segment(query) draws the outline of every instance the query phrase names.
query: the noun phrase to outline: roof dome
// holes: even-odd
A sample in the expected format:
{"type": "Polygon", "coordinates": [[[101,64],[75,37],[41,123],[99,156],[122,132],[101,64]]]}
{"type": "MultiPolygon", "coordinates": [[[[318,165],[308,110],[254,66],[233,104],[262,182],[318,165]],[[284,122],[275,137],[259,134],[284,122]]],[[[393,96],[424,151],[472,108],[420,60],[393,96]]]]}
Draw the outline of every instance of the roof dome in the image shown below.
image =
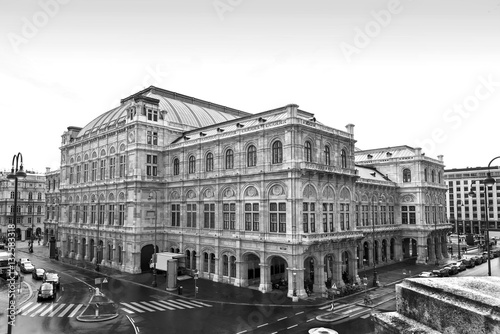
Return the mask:
{"type": "Polygon", "coordinates": [[[121,105],[99,116],[82,128],[77,137],[80,137],[119,122],[126,119],[127,113],[127,108],[131,106],[134,102],[134,97],[143,96],[159,100],[159,109],[166,111],[165,116],[165,120],[171,123],[178,124],[194,128],[198,128],[208,126],[246,116],[251,114],[245,112],[180,94],[152,86],[144,90],[126,98],[121,101],[121,105]]]}

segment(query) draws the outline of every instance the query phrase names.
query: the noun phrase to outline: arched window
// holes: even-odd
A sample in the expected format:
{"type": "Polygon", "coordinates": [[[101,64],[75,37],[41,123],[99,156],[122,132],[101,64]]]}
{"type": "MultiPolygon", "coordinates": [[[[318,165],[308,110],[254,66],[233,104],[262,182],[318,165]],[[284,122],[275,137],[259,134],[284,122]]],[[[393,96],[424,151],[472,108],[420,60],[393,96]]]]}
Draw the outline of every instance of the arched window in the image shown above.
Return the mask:
{"type": "Polygon", "coordinates": [[[234,154],[232,149],[228,149],[226,152],[225,161],[225,168],[228,169],[233,169],[234,165],[234,154]]]}
{"type": "Polygon", "coordinates": [[[306,162],[312,162],[312,146],[310,142],[308,141],[306,141],[304,147],[304,157],[306,162]]]}
{"type": "Polygon", "coordinates": [[[410,169],[404,169],[403,172],[403,182],[411,182],[411,173],[410,169]]]}
{"type": "Polygon", "coordinates": [[[441,173],[442,172],[438,171],[438,183],[441,183],[441,173]]]}
{"type": "Polygon", "coordinates": [[[173,162],[173,174],[175,175],[179,175],[179,159],[177,158],[175,158],[173,162]]]}
{"type": "Polygon", "coordinates": [[[341,152],[341,168],[347,168],[347,154],[345,149],[342,149],[341,152]]]}
{"type": "Polygon", "coordinates": [[[424,181],[427,182],[428,180],[428,171],[426,167],[424,170],[424,181]]]}
{"type": "Polygon", "coordinates": [[[435,182],[435,172],[433,169],[431,172],[431,182],[435,182]]]}
{"type": "Polygon", "coordinates": [[[194,156],[192,154],[189,158],[188,169],[188,171],[190,174],[195,173],[196,169],[196,160],[194,156]]]}
{"type": "Polygon", "coordinates": [[[327,145],[326,144],[324,150],[324,154],[325,162],[324,160],[325,165],[331,165],[330,151],[330,147],[327,145]]]}
{"type": "Polygon", "coordinates": [[[257,151],[255,146],[253,145],[252,145],[248,147],[247,154],[247,165],[248,167],[252,167],[256,166],[257,158],[257,151]]]}
{"type": "Polygon", "coordinates": [[[275,141],[272,146],[272,162],[273,164],[282,163],[283,161],[283,154],[282,143],[279,141],[275,141]]]}
{"type": "Polygon", "coordinates": [[[210,151],[206,156],[206,168],[205,168],[207,172],[213,171],[214,165],[213,159],[213,155],[210,151]]]}

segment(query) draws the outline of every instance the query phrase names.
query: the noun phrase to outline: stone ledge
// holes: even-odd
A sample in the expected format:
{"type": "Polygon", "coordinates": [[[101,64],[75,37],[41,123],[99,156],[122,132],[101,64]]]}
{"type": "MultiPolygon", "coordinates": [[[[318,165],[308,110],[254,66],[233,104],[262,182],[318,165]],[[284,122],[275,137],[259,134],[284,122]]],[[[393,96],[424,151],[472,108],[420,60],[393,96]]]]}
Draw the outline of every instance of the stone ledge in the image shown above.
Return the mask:
{"type": "Polygon", "coordinates": [[[375,324],[375,333],[394,334],[440,334],[441,332],[437,331],[414,320],[406,317],[396,312],[388,312],[386,313],[382,313],[374,314],[372,318],[375,324]]]}

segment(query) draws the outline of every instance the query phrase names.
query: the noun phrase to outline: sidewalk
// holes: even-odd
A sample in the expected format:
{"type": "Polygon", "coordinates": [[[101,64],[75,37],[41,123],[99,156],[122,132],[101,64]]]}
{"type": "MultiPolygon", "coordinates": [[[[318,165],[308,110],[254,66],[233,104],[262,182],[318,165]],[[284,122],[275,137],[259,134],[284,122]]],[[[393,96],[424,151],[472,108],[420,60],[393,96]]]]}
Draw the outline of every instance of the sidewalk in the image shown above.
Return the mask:
{"type": "MultiPolygon", "coordinates": [[[[310,297],[294,302],[287,295],[287,290],[274,290],[268,293],[263,293],[255,289],[238,287],[201,278],[197,280],[191,278],[178,282],[182,287],[182,295],[179,295],[177,290],[169,293],[184,298],[196,298],[197,300],[215,303],[246,305],[271,305],[287,307],[299,306],[314,306],[325,305],[332,302],[318,293],[313,293],[310,297]],[[195,283],[198,289],[195,296],[195,283]]],[[[389,286],[397,283],[406,278],[417,276],[423,271],[430,271],[454,261],[450,258],[441,261],[439,266],[433,264],[416,264],[414,259],[410,259],[400,262],[376,268],[379,278],[380,286],[389,286]]],[[[100,274],[104,277],[116,278],[151,288],[166,291],[166,277],[162,274],[156,274],[157,287],[152,287],[153,276],[151,272],[136,274],[123,273],[100,265],[100,274]]],[[[32,257],[49,258],[49,253],[48,247],[35,243],[34,251],[31,255],[28,251],[27,242],[18,242],[17,249],[20,253],[26,253],[26,257],[32,257]]],[[[64,264],[76,266],[96,273],[94,264],[70,259],[63,259],[64,264]]],[[[361,278],[366,274],[368,281],[367,289],[373,289],[373,268],[358,272],[361,278]]],[[[466,253],[473,254],[473,250],[466,253]]],[[[336,298],[340,302],[343,298],[336,298]]]]}

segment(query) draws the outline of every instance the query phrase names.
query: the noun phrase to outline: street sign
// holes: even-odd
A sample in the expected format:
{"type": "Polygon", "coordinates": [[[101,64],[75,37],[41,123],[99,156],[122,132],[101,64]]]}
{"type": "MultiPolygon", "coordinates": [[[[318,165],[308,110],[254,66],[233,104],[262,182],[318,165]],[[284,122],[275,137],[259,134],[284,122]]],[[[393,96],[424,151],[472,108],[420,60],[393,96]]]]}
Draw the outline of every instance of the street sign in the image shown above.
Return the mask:
{"type": "Polygon", "coordinates": [[[104,278],[102,282],[103,283],[108,283],[108,282],[107,278],[104,278]]]}
{"type": "Polygon", "coordinates": [[[95,278],[95,284],[101,284],[102,280],[102,278],[95,278]]]}
{"type": "Polygon", "coordinates": [[[334,284],[333,282],[331,287],[334,289],[337,289],[337,287],[335,283],[334,284]]]}

